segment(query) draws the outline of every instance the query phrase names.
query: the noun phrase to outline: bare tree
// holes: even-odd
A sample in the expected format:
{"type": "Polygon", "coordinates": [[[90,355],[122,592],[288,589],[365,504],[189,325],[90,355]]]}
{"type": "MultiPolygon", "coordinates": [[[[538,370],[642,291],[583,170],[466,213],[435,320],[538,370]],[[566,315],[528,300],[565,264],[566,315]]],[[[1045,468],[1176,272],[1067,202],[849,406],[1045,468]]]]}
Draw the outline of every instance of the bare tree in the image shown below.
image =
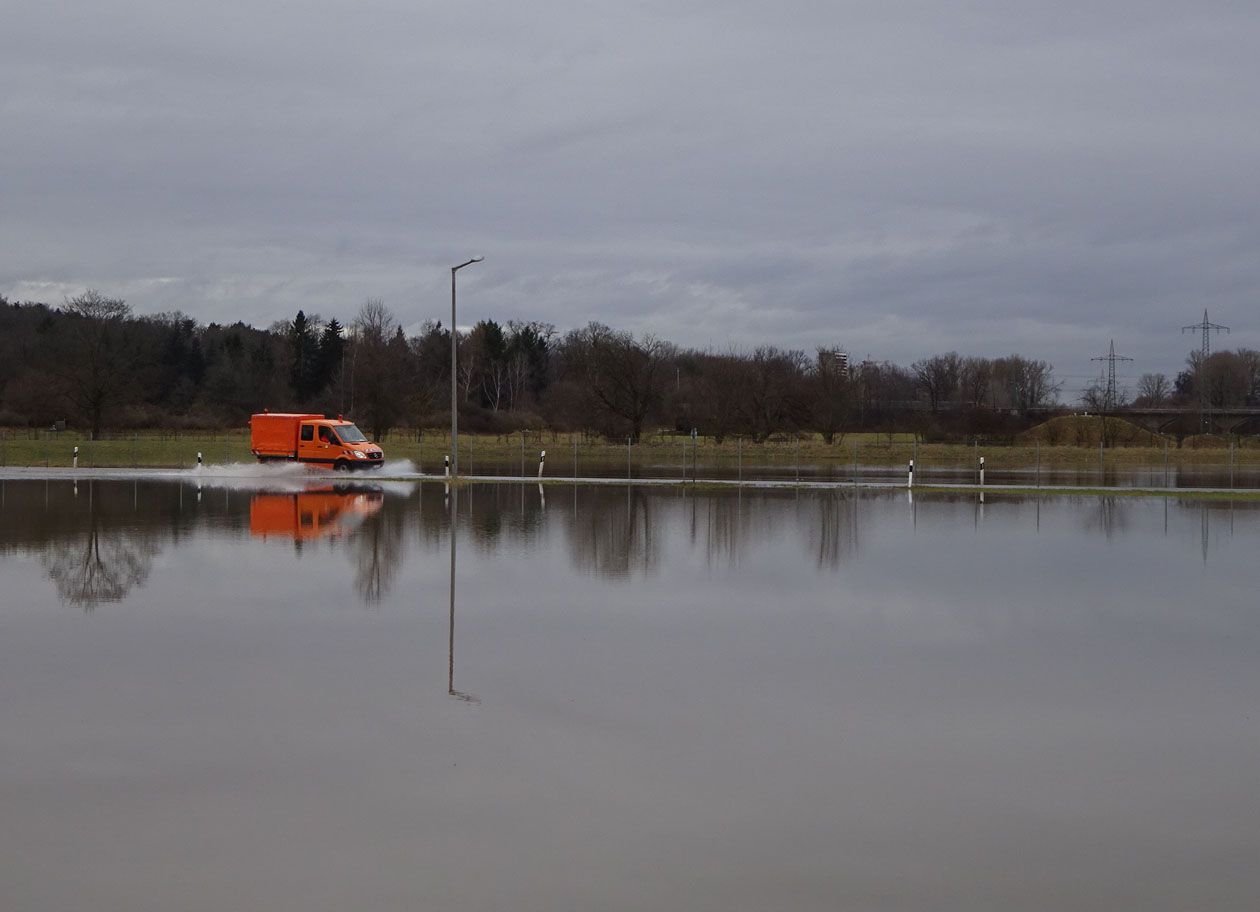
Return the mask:
{"type": "Polygon", "coordinates": [[[991,403],[992,363],[988,358],[966,357],[961,364],[959,378],[960,395],[965,403],[972,408],[983,408],[991,403]]]}
{"type": "Polygon", "coordinates": [[[938,411],[940,404],[955,395],[958,388],[962,369],[962,360],[955,351],[941,355],[937,355],[915,362],[911,368],[915,376],[916,384],[927,396],[931,411],[938,411]]]}
{"type": "Polygon", "coordinates": [[[410,347],[396,319],[380,299],[368,299],[361,308],[353,325],[353,385],[355,392],[356,417],[361,416],[372,439],[380,440],[412,407],[416,394],[410,347]]]}
{"type": "Polygon", "coordinates": [[[665,358],[673,352],[668,344],[649,336],[637,341],[629,333],[613,330],[602,324],[592,322],[584,329],[572,332],[566,341],[569,357],[577,363],[584,374],[591,405],[603,415],[604,433],[626,432],[634,441],[640,439],[647,417],[661,400],[665,358]]]}
{"type": "Polygon", "coordinates": [[[104,424],[111,410],[134,395],[135,347],[127,334],[130,309],[122,299],[108,298],[92,289],[65,301],[63,310],[68,319],[68,330],[48,364],[49,370],[57,379],[60,390],[70,406],[86,422],[93,440],[99,439],[104,424]]]}
{"type": "Polygon", "coordinates": [[[1240,361],[1243,375],[1245,379],[1246,393],[1246,403],[1252,405],[1260,401],[1260,351],[1246,348],[1239,348],[1236,353],[1240,361]]]}
{"type": "Polygon", "coordinates": [[[819,347],[809,377],[809,396],[812,421],[826,443],[832,444],[852,409],[852,393],[848,370],[835,355],[836,348],[819,347]]]}
{"type": "Polygon", "coordinates": [[[1086,411],[1101,415],[1108,411],[1107,385],[1104,379],[1094,378],[1081,392],[1081,402],[1086,411]]]}
{"type": "Polygon", "coordinates": [[[1146,373],[1141,376],[1137,385],[1137,403],[1147,407],[1158,407],[1164,405],[1172,394],[1172,385],[1168,377],[1162,373],[1146,373]]]}
{"type": "Polygon", "coordinates": [[[743,431],[741,408],[745,388],[749,385],[747,360],[733,350],[722,354],[703,354],[696,359],[696,372],[689,385],[691,400],[691,415],[704,432],[711,435],[720,443],[729,435],[743,431]]]}
{"type": "Polygon", "coordinates": [[[505,384],[508,409],[514,411],[519,408],[528,389],[530,372],[528,359],[524,352],[514,351],[510,356],[505,367],[505,384]]]}
{"type": "Polygon", "coordinates": [[[748,381],[744,387],[740,405],[744,426],[757,441],[764,441],[777,432],[798,427],[803,424],[806,414],[804,380],[805,356],[800,350],[783,350],[768,346],[756,348],[749,360],[748,381]]]}
{"type": "Polygon", "coordinates": [[[994,404],[1006,407],[1025,414],[1032,409],[1050,406],[1056,399],[1062,385],[1054,380],[1052,366],[1046,362],[1024,358],[1017,354],[993,361],[993,384],[997,398],[994,404]]]}

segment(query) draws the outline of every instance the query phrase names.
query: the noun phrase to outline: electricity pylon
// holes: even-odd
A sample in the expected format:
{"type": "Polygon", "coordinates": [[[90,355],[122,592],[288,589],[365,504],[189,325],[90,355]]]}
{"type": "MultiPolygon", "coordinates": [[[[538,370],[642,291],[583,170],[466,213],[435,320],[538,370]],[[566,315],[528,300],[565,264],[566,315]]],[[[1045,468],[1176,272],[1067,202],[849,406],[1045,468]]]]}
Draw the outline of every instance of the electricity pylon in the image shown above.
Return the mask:
{"type": "Polygon", "coordinates": [[[1091,361],[1107,361],[1107,372],[1106,389],[1104,397],[1104,413],[1113,410],[1117,403],[1116,362],[1132,362],[1134,358],[1116,355],[1114,345],[1114,340],[1111,340],[1108,355],[1091,358],[1091,361]]]}
{"type": "Polygon", "coordinates": [[[1182,333],[1200,331],[1201,335],[1200,359],[1197,368],[1196,384],[1199,392],[1201,430],[1210,430],[1211,420],[1211,399],[1207,381],[1207,363],[1211,353],[1211,334],[1223,332],[1229,335],[1230,327],[1213,323],[1208,318],[1208,314],[1205,308],[1202,322],[1182,327],[1182,333]]]}

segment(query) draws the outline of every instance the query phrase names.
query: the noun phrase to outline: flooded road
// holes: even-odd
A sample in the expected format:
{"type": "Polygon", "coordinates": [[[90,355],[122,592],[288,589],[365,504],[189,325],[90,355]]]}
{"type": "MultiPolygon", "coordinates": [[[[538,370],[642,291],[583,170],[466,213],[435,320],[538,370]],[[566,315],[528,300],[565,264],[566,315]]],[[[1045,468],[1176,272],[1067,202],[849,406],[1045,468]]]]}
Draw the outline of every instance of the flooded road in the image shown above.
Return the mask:
{"type": "Polygon", "coordinates": [[[441,484],[288,482],[273,485],[28,479],[0,483],[0,908],[75,910],[767,910],[1117,910],[1252,909],[1260,892],[1260,621],[1256,593],[1260,514],[1255,502],[1119,498],[876,494],[476,484],[446,495],[441,484]]]}

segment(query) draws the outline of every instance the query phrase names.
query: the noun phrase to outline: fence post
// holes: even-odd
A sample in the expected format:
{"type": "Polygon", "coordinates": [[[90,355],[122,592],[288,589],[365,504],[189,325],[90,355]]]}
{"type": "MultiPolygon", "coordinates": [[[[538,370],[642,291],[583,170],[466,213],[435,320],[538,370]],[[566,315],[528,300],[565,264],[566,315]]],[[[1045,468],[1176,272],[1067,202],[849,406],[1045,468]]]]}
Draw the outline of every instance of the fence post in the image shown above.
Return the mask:
{"type": "Polygon", "coordinates": [[[627,479],[630,480],[632,476],[631,471],[631,443],[632,439],[629,435],[627,438],[627,479]]]}
{"type": "Polygon", "coordinates": [[[1165,439],[1163,448],[1164,452],[1164,466],[1165,486],[1167,489],[1170,485],[1169,456],[1168,443],[1167,439],[1165,439]]]}
{"type": "Polygon", "coordinates": [[[742,437],[737,437],[737,481],[742,484],[742,437]]]}
{"type": "Polygon", "coordinates": [[[573,478],[576,482],[578,475],[578,443],[576,437],[572,438],[573,462],[573,478]]]}
{"type": "Polygon", "coordinates": [[[1234,489],[1234,441],[1231,439],[1230,443],[1229,456],[1230,457],[1229,470],[1230,488],[1234,489]]]}
{"type": "Polygon", "coordinates": [[[1035,485],[1038,489],[1040,486],[1040,446],[1039,441],[1035,441],[1035,485]]]}

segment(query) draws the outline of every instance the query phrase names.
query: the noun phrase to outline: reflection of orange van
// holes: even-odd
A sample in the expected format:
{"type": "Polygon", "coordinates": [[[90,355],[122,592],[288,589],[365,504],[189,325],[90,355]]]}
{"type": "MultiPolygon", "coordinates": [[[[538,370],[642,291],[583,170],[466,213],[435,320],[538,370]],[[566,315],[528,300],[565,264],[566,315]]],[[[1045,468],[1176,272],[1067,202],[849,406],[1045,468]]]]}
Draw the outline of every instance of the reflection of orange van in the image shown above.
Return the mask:
{"type": "Polygon", "coordinates": [[[380,447],[373,443],[351,422],[340,419],[328,419],[318,414],[264,413],[251,416],[251,451],[261,462],[283,460],[318,464],[342,470],[358,468],[379,468],[383,463],[383,453],[380,447]]]}
{"type": "Polygon", "coordinates": [[[276,537],[302,541],[328,536],[335,537],[353,528],[357,522],[378,512],[383,504],[383,494],[378,491],[339,492],[331,489],[314,489],[295,494],[259,493],[254,495],[250,504],[250,530],[252,535],[265,538],[276,537]]]}

